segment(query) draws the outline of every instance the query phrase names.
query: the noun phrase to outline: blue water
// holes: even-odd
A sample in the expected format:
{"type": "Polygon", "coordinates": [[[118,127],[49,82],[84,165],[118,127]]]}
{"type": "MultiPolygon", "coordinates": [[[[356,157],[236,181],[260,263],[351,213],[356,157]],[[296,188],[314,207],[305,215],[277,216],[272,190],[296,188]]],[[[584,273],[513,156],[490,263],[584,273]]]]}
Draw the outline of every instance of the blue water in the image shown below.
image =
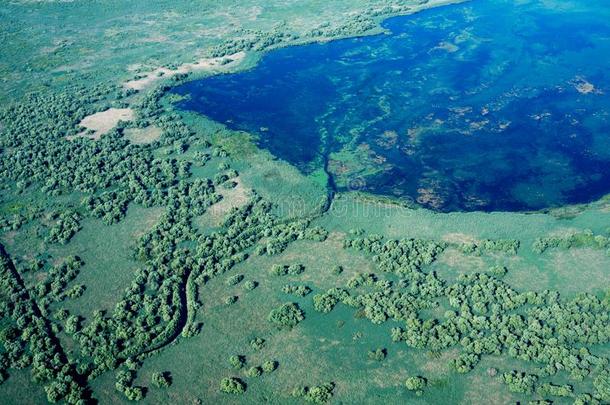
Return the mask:
{"type": "Polygon", "coordinates": [[[410,16],[392,18],[383,22],[387,34],[280,49],[268,53],[253,70],[192,81],[173,90],[189,97],[179,105],[182,109],[197,111],[232,128],[257,133],[261,146],[307,173],[323,168],[332,176],[331,186],[339,190],[356,189],[407,199],[437,211],[522,211],[593,201],[610,191],[610,3],[597,0],[531,1],[477,0],[467,3],[433,9],[410,16]]]}

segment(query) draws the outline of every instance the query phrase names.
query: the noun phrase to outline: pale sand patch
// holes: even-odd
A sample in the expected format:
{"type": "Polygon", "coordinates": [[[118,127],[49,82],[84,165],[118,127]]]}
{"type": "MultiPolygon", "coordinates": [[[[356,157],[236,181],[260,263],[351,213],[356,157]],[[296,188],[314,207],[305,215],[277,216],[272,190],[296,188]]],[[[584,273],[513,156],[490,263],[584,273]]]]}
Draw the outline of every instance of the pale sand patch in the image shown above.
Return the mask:
{"type": "Polygon", "coordinates": [[[575,234],[581,233],[585,230],[580,228],[572,227],[560,227],[554,229],[543,237],[549,237],[566,238],[571,236],[575,234]]]}
{"type": "Polygon", "coordinates": [[[438,356],[432,356],[431,353],[427,353],[425,357],[422,356],[425,362],[418,367],[422,370],[424,375],[433,377],[437,378],[446,374],[452,371],[451,366],[451,362],[459,356],[459,349],[451,349],[438,354],[438,356]]]}
{"type": "Polygon", "coordinates": [[[598,89],[591,83],[583,77],[577,76],[571,83],[578,92],[582,94],[603,94],[603,91],[598,89]]]}
{"type": "Polygon", "coordinates": [[[241,183],[240,179],[238,177],[233,179],[238,185],[231,189],[225,189],[221,187],[216,188],[217,193],[224,197],[219,202],[211,206],[206,213],[212,221],[213,225],[218,226],[226,215],[232,208],[244,206],[248,201],[248,191],[241,183]]]}
{"type": "Polygon", "coordinates": [[[437,262],[439,264],[443,264],[450,268],[450,271],[459,274],[459,273],[478,272],[486,270],[486,264],[483,258],[479,256],[466,255],[455,249],[448,249],[439,255],[437,262]]]}
{"type": "Polygon", "coordinates": [[[502,378],[476,375],[468,376],[467,388],[462,399],[461,404],[508,404],[513,403],[511,394],[503,383],[502,378]]]}
{"type": "Polygon", "coordinates": [[[125,138],[129,140],[133,144],[142,145],[151,143],[156,141],[161,138],[162,133],[162,129],[156,126],[150,126],[143,128],[128,128],[124,130],[124,134],[125,138]]]}
{"type": "Polygon", "coordinates": [[[609,259],[605,251],[589,248],[575,248],[568,250],[556,250],[551,253],[547,261],[548,271],[552,273],[559,284],[554,288],[565,294],[576,294],[582,292],[587,292],[594,293],[600,290],[608,290],[610,287],[610,273],[608,270],[609,259]]]}
{"type": "Polygon", "coordinates": [[[94,140],[98,140],[103,135],[110,131],[113,128],[121,121],[132,121],[135,117],[134,111],[129,108],[124,108],[120,109],[116,108],[110,108],[110,109],[87,116],[79,124],[83,128],[93,131],[93,134],[88,134],[84,131],[74,136],[65,137],[69,140],[79,137],[85,137],[94,140]]]}
{"type": "Polygon", "coordinates": [[[146,212],[146,215],[138,225],[139,229],[135,230],[131,233],[133,240],[138,240],[153,228],[158,223],[165,211],[165,208],[161,207],[154,207],[152,208],[145,208],[146,212]]]}
{"type": "Polygon", "coordinates": [[[459,50],[458,46],[450,42],[448,42],[444,41],[440,43],[435,47],[431,49],[434,50],[441,50],[445,51],[449,53],[453,53],[459,50]]]}
{"type": "Polygon", "coordinates": [[[442,240],[449,243],[459,244],[468,243],[477,243],[480,241],[472,235],[470,235],[462,233],[456,233],[458,232],[454,233],[448,233],[442,236],[442,240]]]}
{"type": "Polygon", "coordinates": [[[136,90],[142,90],[150,86],[157,81],[166,78],[174,76],[178,74],[184,74],[192,72],[211,70],[225,70],[238,64],[242,61],[246,54],[242,51],[229,56],[214,58],[205,58],[193,63],[187,63],[183,64],[176,69],[158,68],[148,73],[142,78],[129,81],[123,84],[125,88],[136,90]],[[227,63],[224,61],[230,61],[227,63]]]}

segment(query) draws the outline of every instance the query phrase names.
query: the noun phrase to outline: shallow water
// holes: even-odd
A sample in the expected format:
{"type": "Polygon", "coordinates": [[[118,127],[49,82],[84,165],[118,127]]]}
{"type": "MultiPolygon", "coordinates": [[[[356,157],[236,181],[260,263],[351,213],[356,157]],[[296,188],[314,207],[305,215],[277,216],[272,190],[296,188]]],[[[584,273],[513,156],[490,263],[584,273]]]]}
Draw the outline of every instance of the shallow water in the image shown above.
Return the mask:
{"type": "Polygon", "coordinates": [[[179,105],[184,109],[197,111],[232,128],[258,133],[260,145],[308,173],[325,166],[338,190],[356,188],[375,193],[402,197],[439,211],[474,210],[520,211],[592,201],[610,192],[610,28],[610,7],[602,1],[478,1],[443,7],[383,22],[388,34],[280,49],[270,52],[250,71],[192,81],[173,90],[190,97],[179,105]]]}

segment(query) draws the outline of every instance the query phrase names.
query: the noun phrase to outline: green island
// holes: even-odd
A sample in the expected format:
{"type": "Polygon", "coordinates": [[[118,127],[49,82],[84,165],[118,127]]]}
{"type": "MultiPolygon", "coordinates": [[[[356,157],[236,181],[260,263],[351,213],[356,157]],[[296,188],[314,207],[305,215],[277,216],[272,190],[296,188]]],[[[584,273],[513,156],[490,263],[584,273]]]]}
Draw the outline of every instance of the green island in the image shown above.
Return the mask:
{"type": "Polygon", "coordinates": [[[381,170],[346,147],[331,154],[337,160],[315,170],[303,170],[260,145],[261,134],[240,130],[178,106],[186,98],[172,90],[188,82],[251,70],[270,52],[295,46],[379,35],[387,18],[439,10],[462,2],[443,0],[310,0],[98,1],[16,0],[0,4],[0,371],[0,404],[90,403],[273,404],[447,404],[568,403],[581,405],[610,403],[610,194],[585,203],[565,204],[532,211],[439,211],[389,195],[332,187],[334,171],[339,182],[348,183],[336,162],[342,156],[362,174],[381,170]]]}

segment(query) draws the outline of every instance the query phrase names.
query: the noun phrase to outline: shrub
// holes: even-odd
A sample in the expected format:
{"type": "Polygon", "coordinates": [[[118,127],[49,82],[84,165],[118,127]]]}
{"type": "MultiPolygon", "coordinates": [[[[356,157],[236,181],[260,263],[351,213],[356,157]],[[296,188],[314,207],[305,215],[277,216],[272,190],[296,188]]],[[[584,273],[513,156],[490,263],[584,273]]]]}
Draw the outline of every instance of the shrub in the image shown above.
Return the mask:
{"type": "Polygon", "coordinates": [[[262,370],[266,373],[270,373],[277,369],[278,365],[279,364],[275,361],[271,360],[264,362],[262,366],[262,370]]]}
{"type": "Polygon", "coordinates": [[[225,298],[225,304],[227,305],[231,305],[238,301],[238,297],[236,296],[230,296],[225,298]]]}
{"type": "Polygon", "coordinates": [[[236,285],[242,281],[244,277],[243,275],[235,275],[226,279],[226,284],[227,286],[231,286],[236,285]]]}
{"type": "Polygon", "coordinates": [[[414,376],[406,379],[405,384],[407,390],[412,391],[416,393],[416,395],[420,396],[423,394],[423,390],[426,386],[427,385],[427,381],[424,377],[418,376],[414,376]]]}
{"type": "Polygon", "coordinates": [[[232,394],[241,394],[245,392],[247,387],[245,383],[239,379],[234,377],[229,377],[221,379],[220,387],[220,391],[225,393],[232,394]]]}
{"type": "Polygon", "coordinates": [[[251,339],[249,343],[251,347],[255,350],[261,350],[265,345],[265,340],[259,337],[254,337],[256,338],[251,339]]]}
{"type": "Polygon", "coordinates": [[[338,298],[331,294],[325,293],[320,294],[313,295],[314,309],[319,312],[326,313],[331,311],[335,306],[338,302],[338,298]]]}
{"type": "Polygon", "coordinates": [[[287,294],[291,294],[303,297],[307,295],[312,291],[308,286],[286,285],[282,288],[283,292],[287,294]]]}
{"type": "Polygon", "coordinates": [[[509,373],[504,373],[502,377],[505,384],[508,385],[509,391],[516,393],[525,393],[530,394],[534,392],[534,386],[538,379],[536,375],[527,374],[523,372],[519,372],[515,370],[509,373]]]}
{"type": "Polygon", "coordinates": [[[295,326],[300,322],[305,319],[304,313],[296,303],[286,303],[271,311],[268,316],[268,320],[272,323],[281,328],[284,327],[291,328],[295,326]]]}
{"type": "Polygon", "coordinates": [[[169,372],[153,372],[151,380],[153,384],[154,385],[159,388],[165,388],[170,386],[172,382],[171,375],[169,372]]]}
{"type": "Polygon", "coordinates": [[[127,399],[131,401],[139,401],[143,399],[144,397],[144,388],[137,386],[135,387],[126,387],[124,391],[124,393],[127,399]]]}
{"type": "Polygon", "coordinates": [[[246,363],[246,359],[245,356],[239,355],[234,355],[229,358],[229,362],[234,369],[240,369],[244,367],[246,363]]]}
{"type": "Polygon", "coordinates": [[[256,367],[250,367],[246,372],[246,376],[251,378],[258,377],[261,375],[262,375],[263,370],[259,367],[255,366],[256,367]]]}
{"type": "Polygon", "coordinates": [[[305,267],[300,264],[284,265],[274,264],[271,269],[271,273],[278,276],[293,275],[299,275],[305,271],[305,267]]]}
{"type": "Polygon", "coordinates": [[[298,387],[293,390],[292,395],[296,397],[300,397],[304,398],[307,402],[311,402],[317,404],[323,404],[329,402],[333,395],[335,384],[331,382],[322,385],[311,387],[298,387]]]}
{"type": "Polygon", "coordinates": [[[508,271],[508,269],[504,266],[493,266],[486,272],[489,274],[498,277],[503,277],[508,271]]]}
{"type": "Polygon", "coordinates": [[[368,352],[368,358],[371,360],[382,361],[386,358],[387,354],[387,350],[384,348],[377,348],[376,350],[372,350],[368,352]]]}
{"type": "Polygon", "coordinates": [[[255,289],[258,285],[259,284],[255,281],[249,280],[244,283],[244,289],[248,291],[251,291],[255,289]]]}

